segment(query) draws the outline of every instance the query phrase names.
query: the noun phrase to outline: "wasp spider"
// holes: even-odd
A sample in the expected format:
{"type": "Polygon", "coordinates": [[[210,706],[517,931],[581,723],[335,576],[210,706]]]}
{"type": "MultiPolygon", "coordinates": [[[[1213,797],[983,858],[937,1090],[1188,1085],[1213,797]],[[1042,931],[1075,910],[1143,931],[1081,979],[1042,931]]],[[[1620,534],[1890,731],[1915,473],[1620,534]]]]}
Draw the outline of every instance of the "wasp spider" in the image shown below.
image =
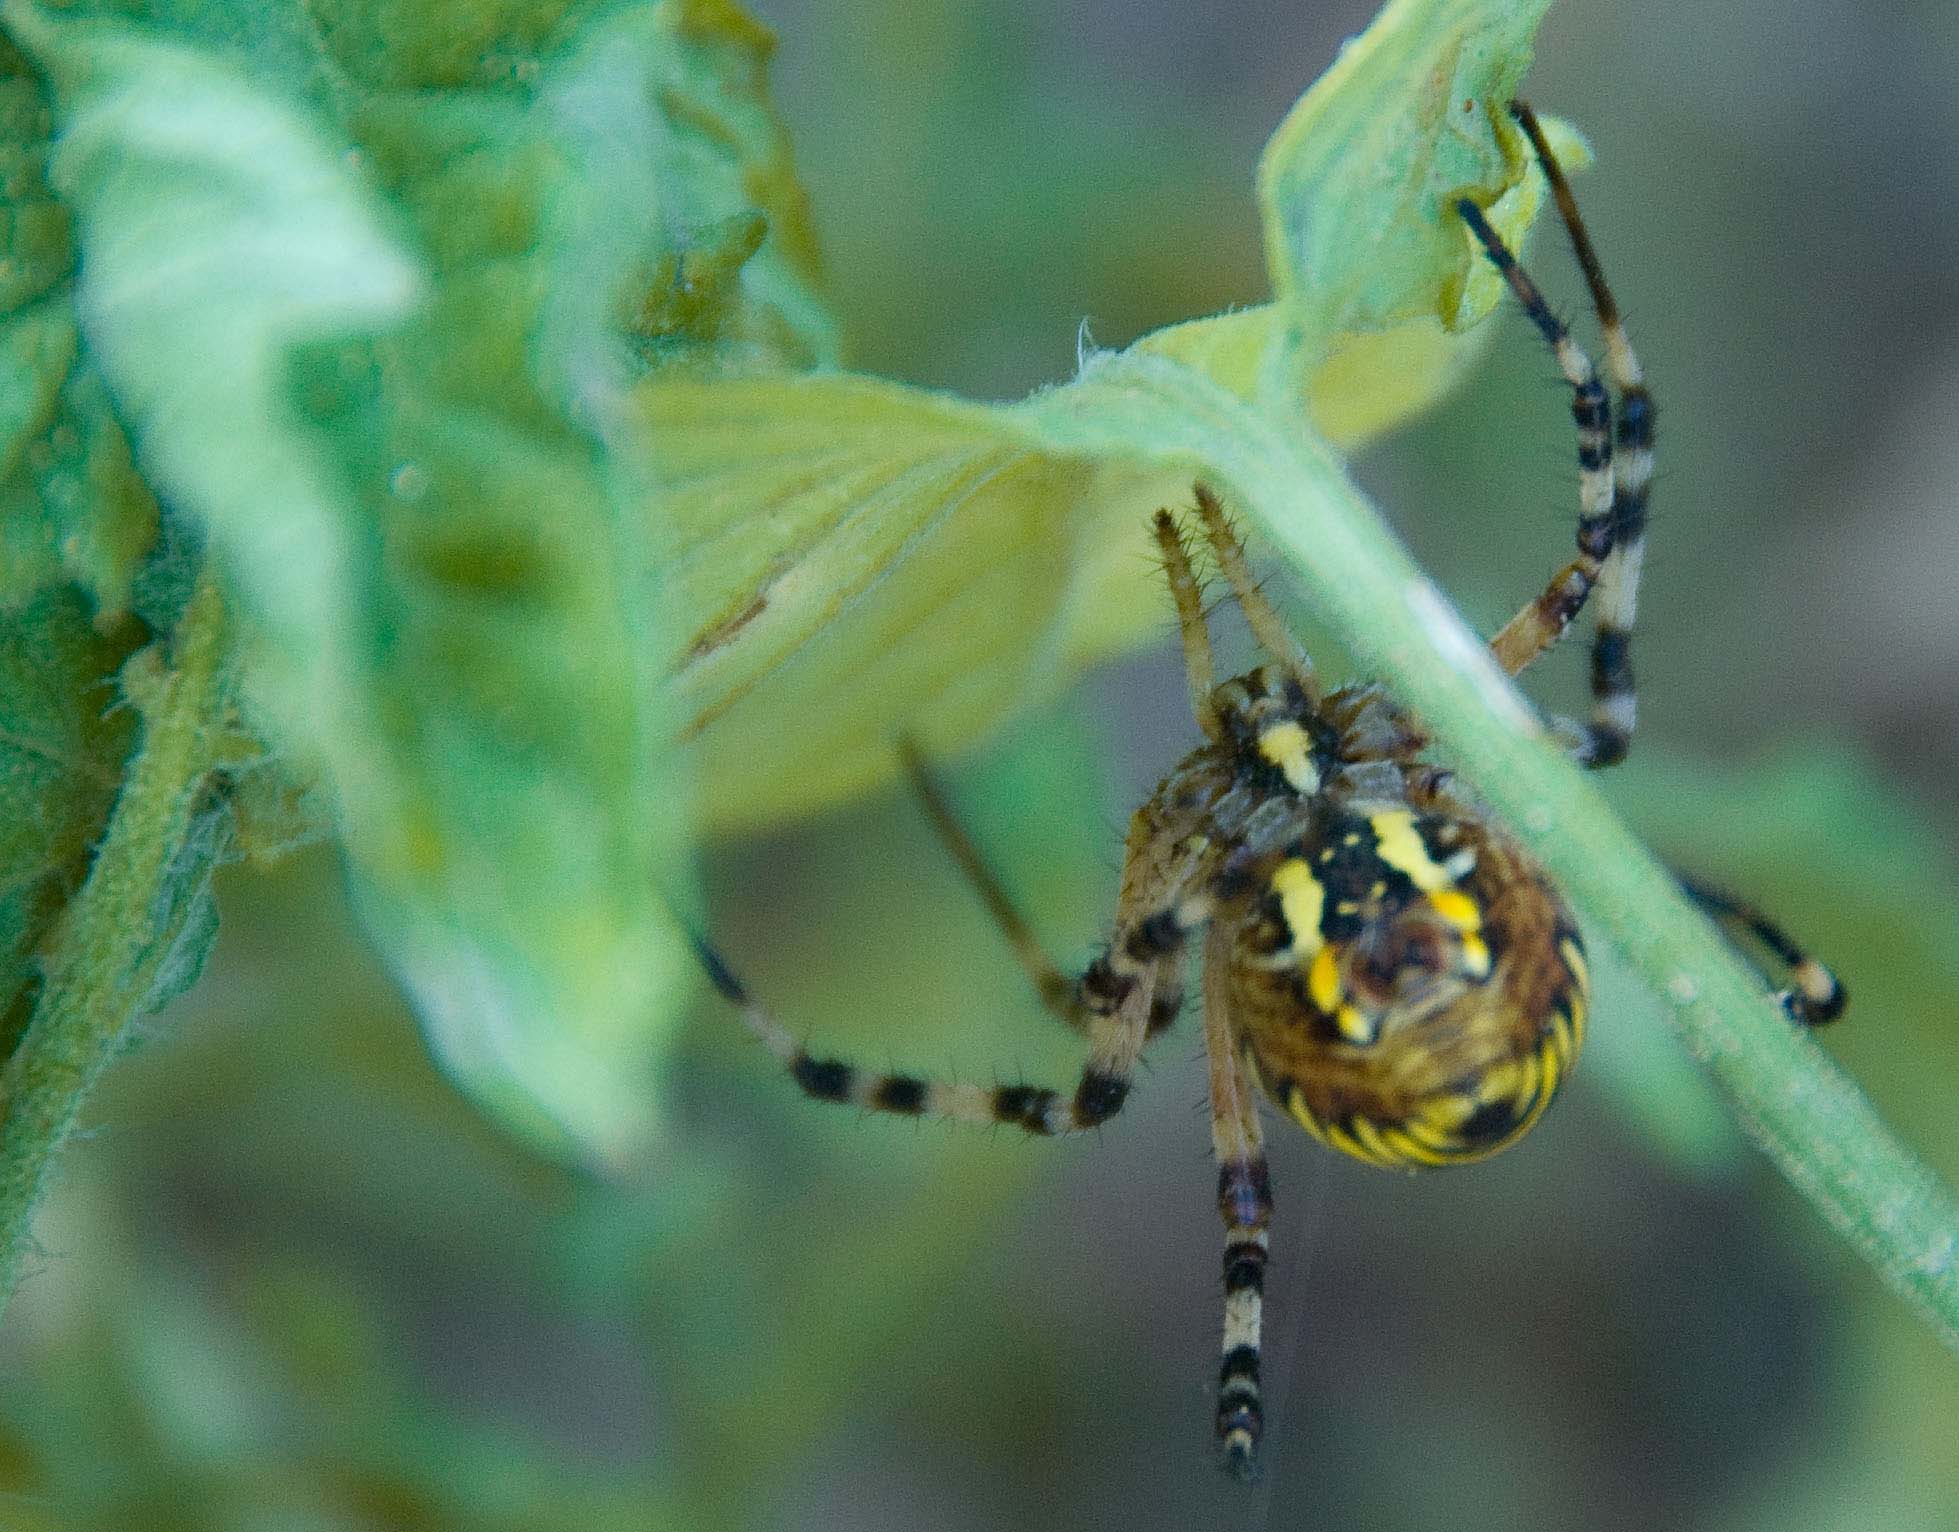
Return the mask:
{"type": "MultiPolygon", "coordinates": [[[[1204,738],[1134,815],[1127,837],[1112,942],[1079,976],[1064,975],[1042,950],[908,747],[905,760],[938,827],[1055,1015],[1086,1038],[1088,1058],[1072,1091],[1015,1083],[986,1088],[874,1071],[809,1054],[703,941],[698,952],[714,984],[810,1097],[888,1112],[1012,1125],[1045,1136],[1093,1129],[1120,1111],[1141,1051],[1179,1012],[1187,950],[1198,946],[1223,1247],[1224,1325],[1216,1427],[1228,1468],[1249,1476],[1263,1427],[1258,1350],[1272,1202],[1257,1100],[1261,1092],[1323,1143],[1376,1166],[1406,1169],[1476,1162],[1515,1141],[1539,1119],[1573,1065],[1587,1023],[1588,975],[1578,923],[1540,865],[1438,767],[1423,761],[1423,732],[1374,684],[1330,690],[1259,588],[1214,492],[1195,486],[1196,527],[1267,662],[1217,685],[1189,532],[1166,510],[1152,524],[1177,612],[1192,708],[1204,738]]],[[[1549,344],[1572,391],[1581,481],[1576,557],[1491,640],[1495,659],[1513,676],[1544,652],[1592,598],[1592,716],[1558,723],[1580,763],[1603,768],[1625,756],[1636,718],[1628,652],[1644,533],[1654,410],[1572,195],[1528,107],[1512,108],[1547,175],[1603,329],[1607,375],[1618,402],[1472,200],[1455,209],[1549,344]]],[[[1756,912],[1710,891],[1688,889],[1711,914],[1757,939],[1794,972],[1784,1003],[1799,1021],[1825,1022],[1841,1010],[1842,988],[1756,912]]]]}

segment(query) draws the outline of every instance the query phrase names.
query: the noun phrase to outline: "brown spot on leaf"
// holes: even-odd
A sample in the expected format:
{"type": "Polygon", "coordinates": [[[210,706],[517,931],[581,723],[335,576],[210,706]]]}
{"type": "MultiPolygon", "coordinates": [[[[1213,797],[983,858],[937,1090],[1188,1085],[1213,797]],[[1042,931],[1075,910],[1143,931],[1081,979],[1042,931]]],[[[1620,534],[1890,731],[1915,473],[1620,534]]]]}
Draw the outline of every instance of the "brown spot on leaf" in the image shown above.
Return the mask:
{"type": "Polygon", "coordinates": [[[767,594],[758,592],[745,606],[731,616],[715,624],[699,634],[689,649],[689,659],[700,660],[728,643],[747,625],[766,609],[768,602],[767,594]]]}

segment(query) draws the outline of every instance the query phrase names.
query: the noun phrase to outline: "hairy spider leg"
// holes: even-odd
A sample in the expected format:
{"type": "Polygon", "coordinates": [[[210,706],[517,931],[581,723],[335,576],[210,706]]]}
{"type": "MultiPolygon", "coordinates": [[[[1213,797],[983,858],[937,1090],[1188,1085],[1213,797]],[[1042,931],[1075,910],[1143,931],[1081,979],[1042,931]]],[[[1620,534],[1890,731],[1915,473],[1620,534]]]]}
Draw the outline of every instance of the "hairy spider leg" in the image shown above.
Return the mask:
{"type": "MultiPolygon", "coordinates": [[[[1203,610],[1201,592],[1181,528],[1168,509],[1158,509],[1151,524],[1162,556],[1164,573],[1175,603],[1192,712],[1207,738],[1217,742],[1225,737],[1213,693],[1216,684],[1211,642],[1203,610]]],[[[1209,492],[1199,486],[1200,497],[1209,492]]]]}
{"type": "Polygon", "coordinates": [[[1325,698],[1314,667],[1297,637],[1290,631],[1251,573],[1249,562],[1216,494],[1201,480],[1194,487],[1197,514],[1214,558],[1230,585],[1255,641],[1279,662],[1300,684],[1308,701],[1317,708],[1325,698]]]}
{"type": "Polygon", "coordinates": [[[1555,159],[1535,112],[1522,100],[1511,103],[1511,112],[1527,136],[1548,181],[1601,326],[1606,376],[1617,396],[1612,548],[1600,573],[1593,607],[1596,623],[1592,660],[1595,705],[1590,736],[1597,752],[1587,763],[1602,766],[1623,758],[1636,722],[1636,701],[1629,652],[1643,559],[1649,490],[1653,467],[1654,407],[1637,358],[1566,175],[1555,159]]]}

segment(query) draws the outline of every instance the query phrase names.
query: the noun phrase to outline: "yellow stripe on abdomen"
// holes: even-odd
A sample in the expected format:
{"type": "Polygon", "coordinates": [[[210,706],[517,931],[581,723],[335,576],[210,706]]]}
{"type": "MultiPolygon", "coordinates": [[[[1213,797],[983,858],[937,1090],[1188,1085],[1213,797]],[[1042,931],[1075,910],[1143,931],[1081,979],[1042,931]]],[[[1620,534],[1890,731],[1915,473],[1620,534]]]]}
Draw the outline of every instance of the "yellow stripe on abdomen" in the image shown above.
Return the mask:
{"type": "Polygon", "coordinates": [[[1273,872],[1270,883],[1280,902],[1281,912],[1290,933],[1295,955],[1302,962],[1315,956],[1324,944],[1321,929],[1325,903],[1325,889],[1308,864],[1300,858],[1288,858],[1273,872]]]}

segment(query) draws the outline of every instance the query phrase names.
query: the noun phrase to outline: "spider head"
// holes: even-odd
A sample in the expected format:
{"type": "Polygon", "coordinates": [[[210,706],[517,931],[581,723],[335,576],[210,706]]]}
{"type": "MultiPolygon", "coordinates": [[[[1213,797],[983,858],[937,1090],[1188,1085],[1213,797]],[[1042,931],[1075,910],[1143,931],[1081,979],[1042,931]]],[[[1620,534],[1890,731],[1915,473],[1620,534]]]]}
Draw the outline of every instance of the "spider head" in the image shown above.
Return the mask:
{"type": "Polygon", "coordinates": [[[1295,794],[1307,796],[1318,792],[1336,755],[1337,741],[1296,677],[1274,666],[1263,666],[1219,685],[1210,696],[1220,721],[1243,759],[1253,762],[1295,794]]]}

